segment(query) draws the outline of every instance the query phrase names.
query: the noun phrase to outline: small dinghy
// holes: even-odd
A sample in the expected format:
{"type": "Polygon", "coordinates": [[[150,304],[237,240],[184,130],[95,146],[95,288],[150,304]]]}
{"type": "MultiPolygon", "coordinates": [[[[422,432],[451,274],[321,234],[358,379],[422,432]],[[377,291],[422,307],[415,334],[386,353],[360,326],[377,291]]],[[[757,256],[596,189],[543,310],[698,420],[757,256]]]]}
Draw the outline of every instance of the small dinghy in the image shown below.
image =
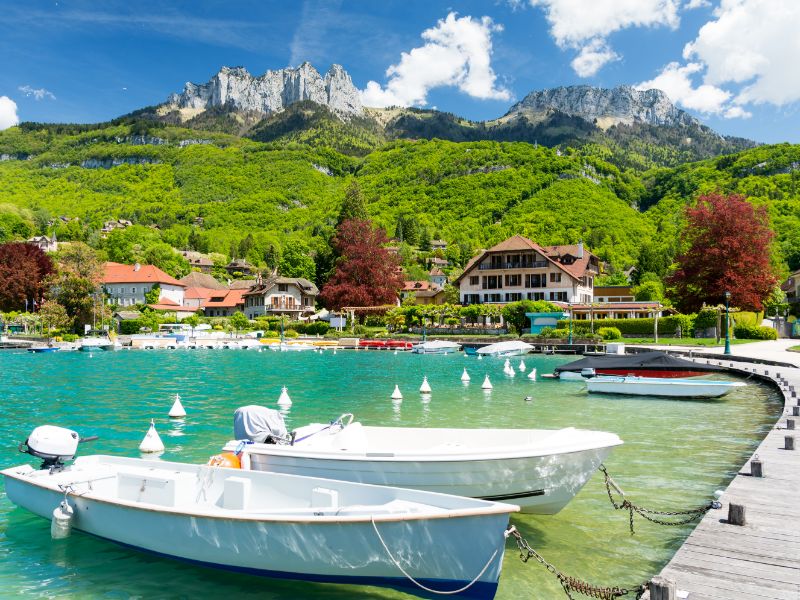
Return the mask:
{"type": "Polygon", "coordinates": [[[210,466],[97,455],[81,457],[68,467],[63,462],[73,458],[79,439],[76,432],[47,425],[31,434],[25,451],[44,460],[39,470],[27,464],[2,471],[8,498],[17,505],[54,522],[52,536],[64,538],[72,528],[131,547],[209,567],[280,578],[383,586],[421,591],[421,586],[450,595],[491,599],[495,594],[502,564],[509,514],[518,510],[517,506],[414,490],[369,485],[311,477],[251,471],[214,465],[236,463],[226,459],[210,466]]]}
{"type": "Polygon", "coordinates": [[[623,443],[614,433],[567,428],[554,430],[538,429],[454,429],[363,426],[348,413],[327,424],[312,424],[288,433],[280,413],[260,406],[248,406],[237,409],[234,416],[234,438],[225,447],[225,451],[235,451],[241,447],[242,469],[319,476],[365,483],[397,486],[519,504],[525,513],[556,514],[571,500],[591,477],[614,446],[623,443]]]}
{"type": "Polygon", "coordinates": [[[746,383],[738,381],[720,381],[697,379],[656,378],[629,376],[624,377],[606,376],[597,376],[586,379],[587,388],[590,393],[607,393],[625,395],[652,396],[688,398],[714,398],[723,396],[735,389],[745,387],[746,383]]]}
{"type": "Polygon", "coordinates": [[[458,352],[462,348],[460,344],[453,342],[441,340],[434,340],[420,343],[413,346],[411,350],[413,353],[426,354],[446,354],[458,352]]]}

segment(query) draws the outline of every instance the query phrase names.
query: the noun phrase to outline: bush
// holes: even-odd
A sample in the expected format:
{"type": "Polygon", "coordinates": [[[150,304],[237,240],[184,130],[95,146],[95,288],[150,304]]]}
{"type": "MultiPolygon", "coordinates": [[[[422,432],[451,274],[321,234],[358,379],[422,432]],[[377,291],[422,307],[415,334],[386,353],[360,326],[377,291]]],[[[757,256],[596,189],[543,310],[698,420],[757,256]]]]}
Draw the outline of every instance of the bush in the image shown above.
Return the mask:
{"type": "Polygon", "coordinates": [[[287,338],[295,338],[299,337],[299,333],[297,331],[290,329],[284,331],[284,337],[287,338]]]}
{"type": "Polygon", "coordinates": [[[597,330],[597,334],[604,340],[617,340],[622,338],[622,334],[618,328],[614,327],[602,327],[597,330]]]}
{"type": "Polygon", "coordinates": [[[385,315],[371,315],[366,318],[364,324],[368,327],[386,327],[386,319],[385,315]]]}
{"type": "MultiPolygon", "coordinates": [[[[594,319],[594,325],[596,333],[601,328],[612,327],[618,329],[622,335],[627,335],[641,337],[652,337],[654,329],[654,318],[636,318],[634,319],[594,319]]],[[[692,329],[693,317],[689,315],[683,315],[679,314],[658,318],[658,334],[666,337],[675,335],[680,326],[682,335],[686,335],[692,329]]],[[[590,330],[590,322],[581,320],[577,322],[573,320],[573,335],[586,335],[590,330]]],[[[559,330],[568,329],[569,325],[567,320],[558,321],[556,326],[559,330]]]]}
{"type": "Polygon", "coordinates": [[[733,331],[736,338],[741,339],[774,340],[778,339],[778,334],[776,330],[770,327],[740,324],[734,327],[733,331]]]}
{"type": "Polygon", "coordinates": [[[717,326],[719,312],[717,308],[704,308],[699,311],[694,321],[694,327],[701,330],[717,326]]]}
{"type": "Polygon", "coordinates": [[[68,333],[66,333],[61,336],[63,341],[68,342],[74,342],[78,339],[79,335],[68,333]]]}

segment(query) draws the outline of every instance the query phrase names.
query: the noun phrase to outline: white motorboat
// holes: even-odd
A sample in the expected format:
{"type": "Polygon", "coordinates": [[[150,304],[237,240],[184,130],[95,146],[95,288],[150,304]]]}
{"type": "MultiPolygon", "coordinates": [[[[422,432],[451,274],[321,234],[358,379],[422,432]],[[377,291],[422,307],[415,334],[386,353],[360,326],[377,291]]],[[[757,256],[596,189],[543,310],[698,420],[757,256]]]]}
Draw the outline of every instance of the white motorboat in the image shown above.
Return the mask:
{"type": "MultiPolygon", "coordinates": [[[[29,452],[46,460],[38,471],[28,464],[3,470],[6,494],[13,503],[52,521],[53,537],[65,537],[72,528],[137,549],[201,565],[272,577],[417,589],[418,585],[450,594],[484,598],[493,598],[501,570],[508,516],[517,506],[419,491],[315,478],[201,465],[96,455],[77,458],[71,466],[64,467],[60,459],[71,459],[74,449],[59,458],[58,451],[31,452],[37,430],[49,429],[50,443],[62,432],[78,435],[68,430],[47,426],[36,429],[28,440],[29,452]]],[[[55,440],[62,449],[70,444],[55,440]]]]}
{"type": "Polygon", "coordinates": [[[721,397],[735,389],[745,387],[746,383],[739,381],[730,381],[695,379],[661,378],[655,378],[631,376],[598,376],[585,379],[588,391],[594,393],[606,393],[626,395],[653,396],[687,398],[710,398],[721,397]]]}
{"type": "Polygon", "coordinates": [[[297,351],[316,350],[315,346],[311,344],[303,342],[287,342],[275,342],[268,345],[269,350],[286,352],[293,351],[297,351]]]}
{"type": "Polygon", "coordinates": [[[478,349],[476,354],[485,356],[506,357],[528,354],[533,349],[533,345],[517,340],[510,340],[491,344],[478,349]]]}
{"type": "Polygon", "coordinates": [[[116,349],[115,344],[109,337],[87,337],[79,340],[79,350],[86,352],[113,351],[116,349]]]}
{"type": "Polygon", "coordinates": [[[623,443],[614,433],[569,428],[554,430],[532,429],[463,429],[374,427],[352,422],[352,415],[344,415],[330,424],[312,424],[295,430],[291,443],[279,443],[286,440],[286,430],[279,412],[261,407],[243,407],[237,410],[234,420],[234,434],[237,439],[256,443],[229,442],[224,450],[241,452],[243,469],[315,476],[322,476],[349,481],[404,487],[518,504],[525,513],[556,514],[571,500],[589,479],[614,446],[623,443]],[[269,434],[278,443],[263,443],[269,434]],[[256,424],[241,426],[242,418],[256,424]]]}
{"type": "Polygon", "coordinates": [[[460,344],[453,342],[441,340],[434,340],[432,341],[427,341],[414,345],[411,350],[413,353],[426,354],[447,354],[457,352],[460,350],[461,346],[460,344]]]}

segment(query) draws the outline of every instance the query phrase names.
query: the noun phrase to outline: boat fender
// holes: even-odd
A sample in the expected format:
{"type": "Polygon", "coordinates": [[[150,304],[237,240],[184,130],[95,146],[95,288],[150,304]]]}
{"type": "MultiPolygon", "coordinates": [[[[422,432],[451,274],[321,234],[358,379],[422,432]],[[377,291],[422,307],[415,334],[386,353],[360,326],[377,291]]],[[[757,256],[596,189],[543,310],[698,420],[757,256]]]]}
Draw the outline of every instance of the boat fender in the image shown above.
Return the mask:
{"type": "Polygon", "coordinates": [[[241,462],[240,458],[237,454],[229,452],[225,452],[212,456],[207,463],[208,466],[217,467],[224,467],[228,468],[241,469],[241,462]]]}
{"type": "Polygon", "coordinates": [[[74,512],[72,508],[65,499],[54,509],[51,524],[51,535],[52,539],[63,539],[69,537],[71,532],[72,522],[74,516],[74,512]]]}

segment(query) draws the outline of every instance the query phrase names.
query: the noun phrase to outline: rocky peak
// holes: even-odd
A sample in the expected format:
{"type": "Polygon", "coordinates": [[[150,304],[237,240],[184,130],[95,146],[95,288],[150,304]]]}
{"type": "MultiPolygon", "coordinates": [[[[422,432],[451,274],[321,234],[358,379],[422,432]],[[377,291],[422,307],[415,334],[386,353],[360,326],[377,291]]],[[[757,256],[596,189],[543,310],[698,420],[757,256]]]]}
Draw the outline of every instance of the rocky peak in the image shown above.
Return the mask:
{"type": "Polygon", "coordinates": [[[183,93],[170,96],[166,107],[188,111],[187,116],[215,107],[227,107],[242,111],[251,111],[267,115],[279,112],[295,102],[308,100],[327,107],[340,117],[361,116],[363,111],[359,95],[348,73],[339,65],[333,65],[324,78],[319,73],[310,63],[304,62],[298,67],[267,71],[263,75],[255,77],[242,67],[224,67],[205,84],[186,83],[183,93]]]}
{"type": "Polygon", "coordinates": [[[629,86],[621,86],[610,89],[584,85],[556,88],[532,92],[510,109],[508,115],[530,113],[543,113],[554,110],[595,122],[603,129],[619,123],[629,124],[640,122],[656,125],[674,126],[679,125],[700,125],[698,121],[687,113],[677,108],[662,91],[657,89],[639,90],[629,86]]]}

